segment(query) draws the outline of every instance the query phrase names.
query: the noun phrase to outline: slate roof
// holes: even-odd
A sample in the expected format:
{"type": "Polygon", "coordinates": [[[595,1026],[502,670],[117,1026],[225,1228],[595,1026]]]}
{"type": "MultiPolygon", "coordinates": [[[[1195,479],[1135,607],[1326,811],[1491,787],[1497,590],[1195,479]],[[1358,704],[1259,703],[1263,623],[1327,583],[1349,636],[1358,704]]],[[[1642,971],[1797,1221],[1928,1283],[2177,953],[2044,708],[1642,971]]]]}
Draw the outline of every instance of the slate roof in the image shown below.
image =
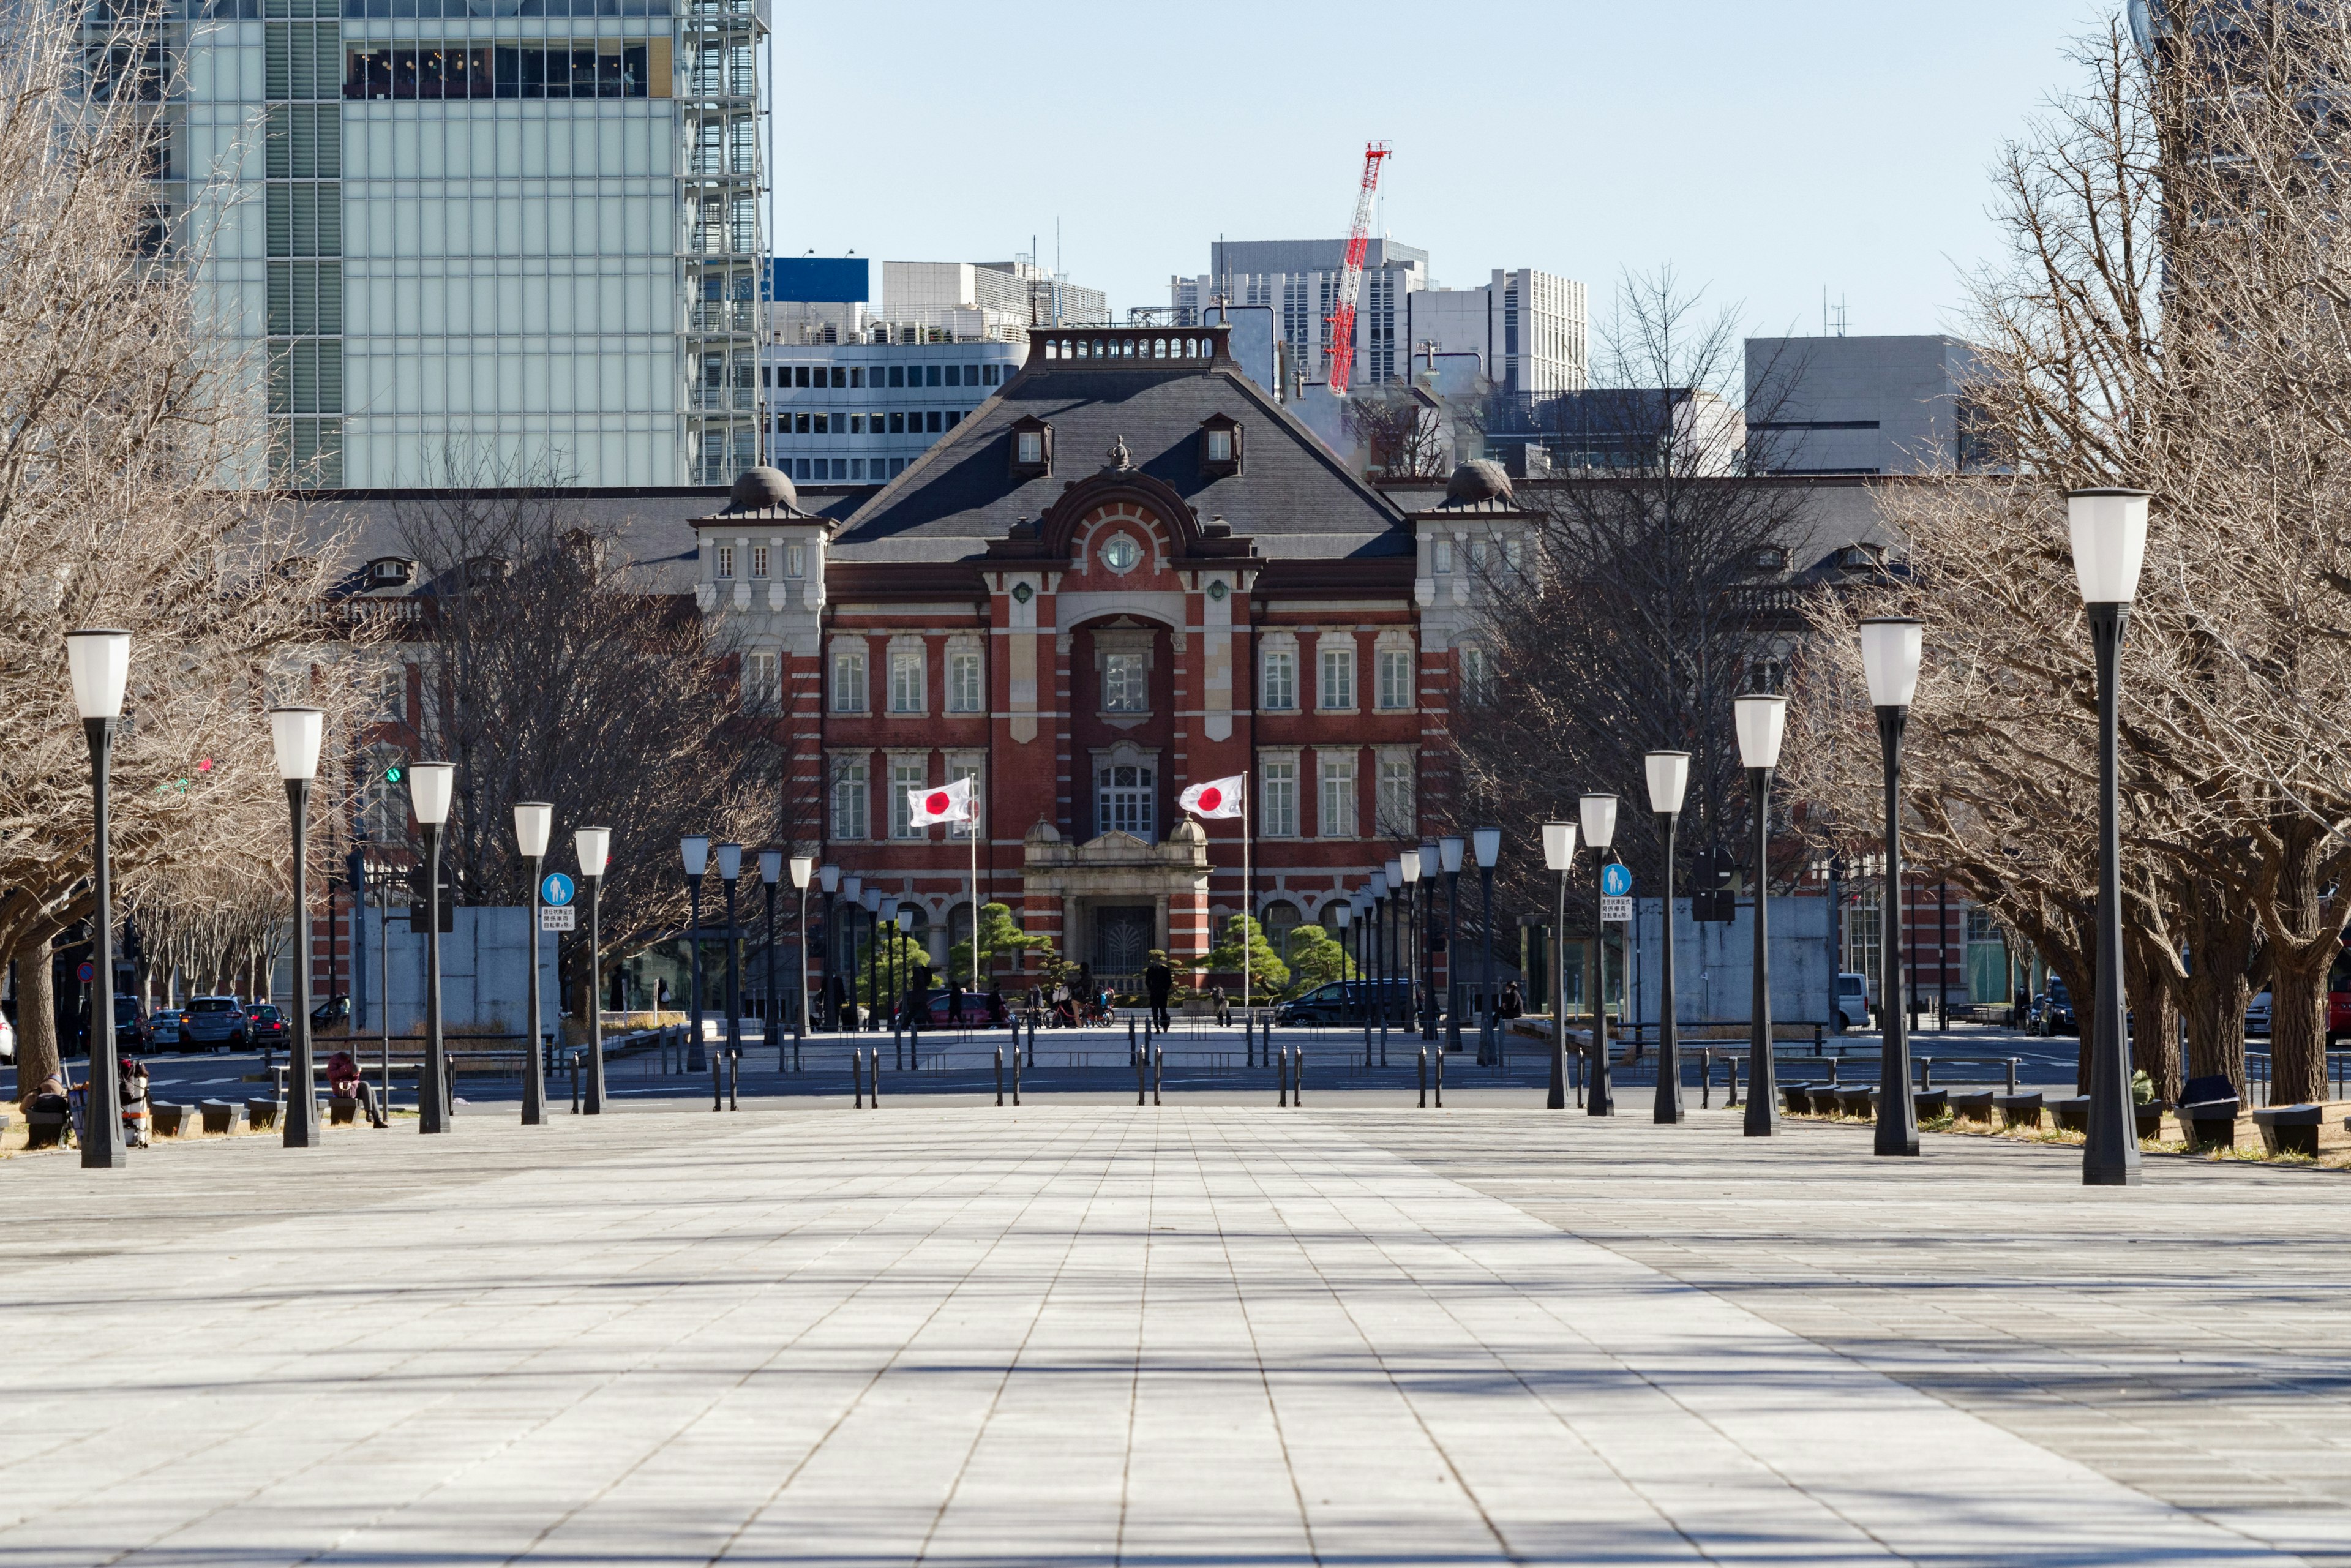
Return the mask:
{"type": "Polygon", "coordinates": [[[1317,437],[1237,369],[1220,361],[1203,368],[1097,368],[1082,362],[1034,361],[854,513],[829,549],[834,560],[872,563],[976,559],[1022,518],[1040,518],[1070,485],[1102,470],[1114,442],[1124,441],[1135,468],[1175,489],[1204,522],[1220,515],[1267,559],[1409,557],[1415,546],[1400,510],[1332,456],[1317,437]],[[1242,425],[1242,473],[1203,474],[1198,457],[1202,423],[1220,413],[1242,425]],[[1052,473],[1023,479],[1012,474],[1011,425],[1032,415],[1052,429],[1052,473]]]}

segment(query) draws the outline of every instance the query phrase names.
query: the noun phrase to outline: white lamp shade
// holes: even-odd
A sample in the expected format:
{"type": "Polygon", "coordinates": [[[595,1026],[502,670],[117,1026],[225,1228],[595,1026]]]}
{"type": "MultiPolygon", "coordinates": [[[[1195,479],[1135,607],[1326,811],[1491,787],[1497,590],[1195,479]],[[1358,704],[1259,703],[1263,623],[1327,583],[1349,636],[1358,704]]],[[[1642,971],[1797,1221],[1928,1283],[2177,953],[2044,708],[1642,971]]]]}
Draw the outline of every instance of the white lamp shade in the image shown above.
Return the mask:
{"type": "Polygon", "coordinates": [[[1923,622],[1907,617],[1866,619],[1858,623],[1865,672],[1873,706],[1883,707],[1908,707],[1914,696],[1922,656],[1923,622]]]}
{"type": "Polygon", "coordinates": [[[1368,890],[1371,897],[1375,900],[1383,899],[1387,895],[1389,889],[1389,882],[1384,869],[1373,873],[1369,880],[1368,890]]]}
{"type": "Polygon", "coordinates": [[[413,763],[407,771],[412,810],[419,824],[437,826],[445,823],[450,807],[454,783],[454,764],[436,761],[413,763]]]}
{"type": "Polygon", "coordinates": [[[324,710],[313,707],[278,707],[268,710],[276,760],[282,779],[288,781],[315,779],[323,737],[324,710]]]}
{"type": "Polygon", "coordinates": [[[1750,695],[1739,696],[1734,703],[1735,726],[1743,766],[1750,768],[1776,768],[1784,736],[1786,697],[1770,695],[1750,695]]]}
{"type": "Polygon", "coordinates": [[[740,843],[727,842],[718,845],[716,851],[721,879],[732,883],[740,875],[743,851],[740,843]]]}
{"type": "Polygon", "coordinates": [[[1428,843],[1420,846],[1417,851],[1419,874],[1425,877],[1435,878],[1441,867],[1441,852],[1437,844],[1428,843]]]}
{"type": "Polygon", "coordinates": [[[2073,557],[2080,592],[2085,603],[2127,603],[2133,601],[2142,565],[2148,522],[2148,492],[2132,489],[2100,488],[2073,491],[2067,497],[2073,557]]]}
{"type": "Polygon", "coordinates": [[[1400,890],[1416,877],[1416,857],[1413,857],[1415,869],[1409,875],[1404,870],[1404,857],[1391,859],[1387,863],[1385,873],[1388,885],[1393,893],[1400,890]]]}
{"type": "Polygon", "coordinates": [[[1478,864],[1482,868],[1490,869],[1498,862],[1501,832],[1498,827],[1482,827],[1473,831],[1471,838],[1478,864]]]}
{"type": "Polygon", "coordinates": [[[1457,873],[1462,869],[1466,848],[1465,841],[1461,837],[1449,835],[1440,840],[1438,847],[1440,866],[1447,873],[1457,873]]]}
{"type": "Polygon", "coordinates": [[[863,887],[859,899],[869,914],[878,914],[881,901],[880,889],[873,887],[863,887]]]}
{"type": "Polygon", "coordinates": [[[1595,851],[1604,851],[1612,845],[1619,798],[1613,794],[1587,794],[1579,798],[1579,813],[1584,842],[1595,851]]]}
{"type": "Polygon", "coordinates": [[[796,890],[805,892],[816,869],[816,863],[812,857],[796,856],[790,859],[790,873],[793,885],[796,890]]]}
{"type": "Polygon", "coordinates": [[[1398,862],[1404,883],[1408,887],[1416,883],[1421,874],[1422,864],[1418,850],[1407,850],[1400,855],[1398,862]]]}
{"type": "Polygon", "coordinates": [[[706,873],[710,844],[706,835],[684,835],[680,841],[680,849],[684,873],[690,878],[702,876],[706,873]]]}
{"type": "Polygon", "coordinates": [[[1353,914],[1353,904],[1346,899],[1333,900],[1328,907],[1335,928],[1344,930],[1350,925],[1353,914]]]}
{"type": "Polygon", "coordinates": [[[837,865],[827,863],[820,868],[818,873],[820,890],[828,894],[839,892],[841,881],[841,873],[837,865]]]}
{"type": "Polygon", "coordinates": [[[903,905],[896,911],[895,923],[901,932],[910,931],[914,923],[914,912],[910,908],[903,905]]]}
{"type": "Polygon", "coordinates": [[[1689,754],[1682,751],[1661,750],[1645,753],[1646,779],[1652,810],[1661,813],[1678,812],[1683,803],[1688,777],[1689,754]]]}
{"type": "Polygon", "coordinates": [[[611,829],[600,826],[584,826],[575,830],[575,852],[581,875],[592,878],[601,877],[608,862],[611,829]]]}
{"type": "Polygon", "coordinates": [[[545,802],[518,802],[514,806],[515,826],[519,852],[527,858],[544,857],[551,834],[553,806],[545,802]]]}
{"type": "Polygon", "coordinates": [[[854,875],[841,878],[840,891],[846,898],[855,901],[860,899],[862,886],[862,879],[854,875]]]}
{"type": "Polygon", "coordinates": [[[775,849],[762,850],[758,856],[761,881],[770,886],[778,884],[781,881],[785,857],[782,851],[775,849]]]}
{"type": "Polygon", "coordinates": [[[127,631],[110,629],[82,629],[67,633],[69,671],[77,708],[84,719],[119,718],[126,688],[131,633],[127,631]]]}
{"type": "Polygon", "coordinates": [[[1576,848],[1577,824],[1571,821],[1547,821],[1542,826],[1542,841],[1546,868],[1552,873],[1564,873],[1572,868],[1576,848]]]}

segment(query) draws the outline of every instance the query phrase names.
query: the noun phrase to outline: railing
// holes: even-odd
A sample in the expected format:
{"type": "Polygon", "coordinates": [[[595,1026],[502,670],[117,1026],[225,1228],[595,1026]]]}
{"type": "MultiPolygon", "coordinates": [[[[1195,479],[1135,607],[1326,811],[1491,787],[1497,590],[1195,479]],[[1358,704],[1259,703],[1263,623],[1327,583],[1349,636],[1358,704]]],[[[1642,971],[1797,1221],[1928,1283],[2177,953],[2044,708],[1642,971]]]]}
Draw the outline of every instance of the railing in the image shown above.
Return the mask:
{"type": "MultiPolygon", "coordinates": [[[[2272,1104],[2273,1053],[2247,1051],[2245,1059],[2247,1109],[2272,1104]]],[[[2328,1051],[2325,1055],[2325,1079],[2330,1100],[2351,1099],[2351,1051],[2328,1051]]]]}

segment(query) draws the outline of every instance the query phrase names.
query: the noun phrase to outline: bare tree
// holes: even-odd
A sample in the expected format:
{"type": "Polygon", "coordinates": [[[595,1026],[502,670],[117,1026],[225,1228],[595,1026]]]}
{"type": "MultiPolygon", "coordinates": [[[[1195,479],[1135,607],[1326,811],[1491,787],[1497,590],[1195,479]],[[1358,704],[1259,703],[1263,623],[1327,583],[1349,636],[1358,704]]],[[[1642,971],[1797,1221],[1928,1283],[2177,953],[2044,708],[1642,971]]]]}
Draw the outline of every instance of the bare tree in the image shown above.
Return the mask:
{"type": "Polygon", "coordinates": [[[1452,455],[1439,405],[1432,394],[1416,386],[1380,383],[1350,395],[1342,413],[1343,433],[1364,445],[1374,476],[1393,479],[1444,477],[1450,470],[1452,455]]]}

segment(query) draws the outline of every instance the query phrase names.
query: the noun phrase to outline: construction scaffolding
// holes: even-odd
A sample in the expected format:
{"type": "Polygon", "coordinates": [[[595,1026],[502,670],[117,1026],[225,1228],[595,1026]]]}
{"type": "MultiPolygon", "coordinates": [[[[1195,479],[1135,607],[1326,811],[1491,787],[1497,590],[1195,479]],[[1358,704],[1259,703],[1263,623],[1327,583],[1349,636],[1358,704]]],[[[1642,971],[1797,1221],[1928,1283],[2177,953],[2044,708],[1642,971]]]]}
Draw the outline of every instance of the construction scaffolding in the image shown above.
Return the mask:
{"type": "Polygon", "coordinates": [[[678,26],[678,97],[683,163],[682,265],[684,299],[681,338],[685,471],[697,485],[726,485],[759,460],[758,355],[765,247],[762,204],[766,183],[761,132],[768,109],[760,59],[768,28],[765,5],[758,0],[682,0],[678,26]]]}

